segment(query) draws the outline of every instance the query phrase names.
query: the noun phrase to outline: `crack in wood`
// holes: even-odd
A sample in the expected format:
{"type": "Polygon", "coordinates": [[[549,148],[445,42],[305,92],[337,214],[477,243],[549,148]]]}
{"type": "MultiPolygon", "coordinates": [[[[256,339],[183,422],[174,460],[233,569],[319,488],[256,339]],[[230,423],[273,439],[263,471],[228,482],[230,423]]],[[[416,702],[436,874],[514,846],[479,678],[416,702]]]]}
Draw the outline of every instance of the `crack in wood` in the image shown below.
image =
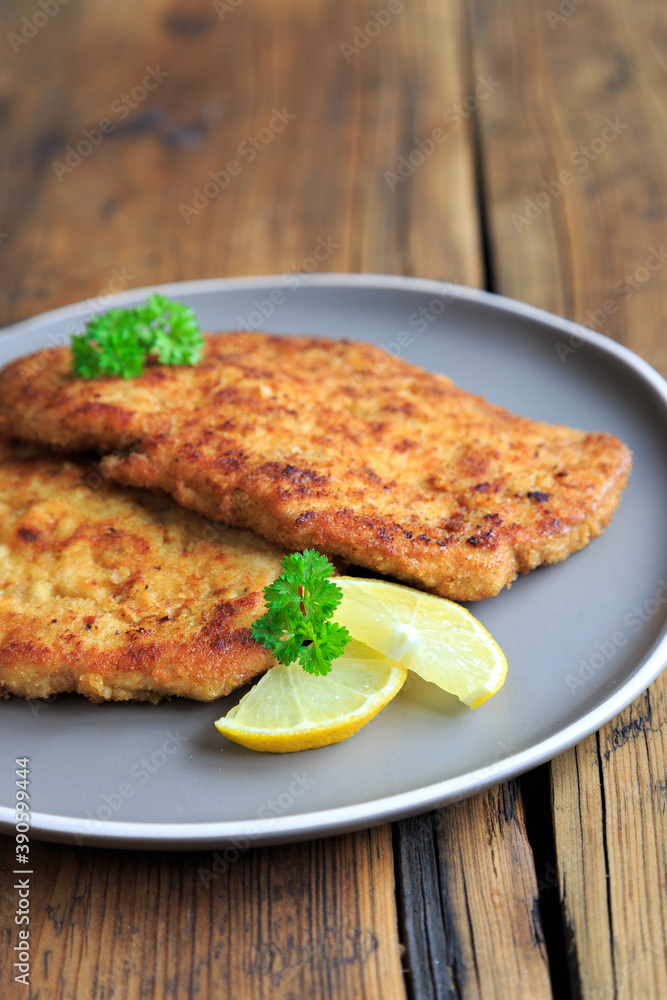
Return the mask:
{"type": "Polygon", "coordinates": [[[399,921],[400,935],[407,948],[404,958],[408,996],[413,1000],[461,1000],[456,974],[459,952],[455,930],[456,922],[448,900],[447,880],[442,878],[439,870],[436,841],[438,821],[436,812],[397,822],[394,828],[395,864],[399,889],[399,921]]]}
{"type": "Polygon", "coordinates": [[[521,776],[519,780],[523,801],[527,838],[532,850],[537,876],[538,896],[534,899],[531,913],[534,923],[536,945],[542,943],[546,949],[553,994],[560,1000],[569,1000],[573,997],[572,986],[568,972],[568,951],[564,928],[564,917],[558,893],[557,863],[552,815],[549,764],[545,764],[521,776]]]}
{"type": "MultiPolygon", "coordinates": [[[[610,950],[610,956],[613,979],[613,983],[616,984],[615,953],[613,943],[615,939],[611,897],[609,884],[610,876],[609,848],[607,840],[607,814],[606,797],[602,759],[600,730],[595,735],[600,786],[602,841],[604,855],[605,875],[605,887],[610,940],[612,944],[610,950]]],[[[614,996],[617,994],[614,986],[614,996]]]]}

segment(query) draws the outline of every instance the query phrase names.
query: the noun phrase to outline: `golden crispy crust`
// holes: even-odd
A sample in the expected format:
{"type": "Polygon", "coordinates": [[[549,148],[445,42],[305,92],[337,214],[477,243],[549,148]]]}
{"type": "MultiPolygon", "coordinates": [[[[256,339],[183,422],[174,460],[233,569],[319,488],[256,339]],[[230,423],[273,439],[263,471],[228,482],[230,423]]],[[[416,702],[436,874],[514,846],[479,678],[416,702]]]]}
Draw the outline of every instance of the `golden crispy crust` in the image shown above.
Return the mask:
{"type": "Polygon", "coordinates": [[[207,522],[165,498],[123,488],[105,480],[90,462],[70,461],[27,445],[13,447],[0,439],[0,694],[39,699],[59,692],[78,691],[95,701],[135,699],[157,701],[168,694],[208,701],[223,696],[265,670],[274,662],[269,653],[252,640],[248,627],[263,611],[262,589],[280,573],[281,554],[250,533],[207,522]]]}
{"type": "Polygon", "coordinates": [[[210,517],[222,517],[294,550],[310,546],[457,600],[475,600],[496,594],[521,572],[562,559],[584,546],[608,524],[630,472],[631,452],[617,437],[529,421],[462,390],[443,376],[428,373],[365,343],[247,333],[209,335],[204,359],[194,368],[153,367],[137,380],[102,379],[91,382],[71,378],[68,349],[48,350],[9,365],[0,375],[0,407],[19,436],[61,447],[113,452],[102,463],[106,473],[126,484],[166,490],[184,505],[210,517]]]}

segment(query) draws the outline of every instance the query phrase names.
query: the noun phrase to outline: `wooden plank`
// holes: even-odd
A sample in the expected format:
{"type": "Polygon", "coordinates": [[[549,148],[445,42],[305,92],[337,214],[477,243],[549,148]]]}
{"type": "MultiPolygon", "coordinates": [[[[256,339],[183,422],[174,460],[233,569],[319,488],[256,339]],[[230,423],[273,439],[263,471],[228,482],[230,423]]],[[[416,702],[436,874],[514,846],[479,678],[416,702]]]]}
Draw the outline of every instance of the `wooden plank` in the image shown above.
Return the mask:
{"type": "MultiPolygon", "coordinates": [[[[458,130],[407,180],[392,191],[383,174],[398,168],[400,154],[412,154],[414,141],[426,139],[452,105],[465,95],[457,50],[461,29],[458,3],[443,5],[433,0],[395,16],[376,38],[364,34],[370,11],[361,0],[334,5],[325,13],[305,0],[242,2],[219,18],[211,4],[200,0],[176,16],[167,2],[154,2],[138,20],[133,3],[68,5],[18,53],[3,80],[5,115],[1,135],[12,182],[0,215],[4,277],[1,323],[73,300],[98,296],[119,285],[136,286],[169,280],[308,269],[412,273],[478,283],[480,262],[470,151],[465,127],[458,130]],[[163,78],[138,102],[148,67],[163,78]],[[98,140],[105,117],[114,128],[93,148],[84,128],[98,140]],[[367,37],[367,45],[347,57],[340,48],[367,37]],[[49,67],[49,89],[41,86],[39,70],[49,67]]],[[[17,12],[5,16],[7,32],[16,26],[17,12]]]]}
{"type": "Polygon", "coordinates": [[[473,34],[476,74],[492,73],[500,84],[493,99],[481,104],[478,118],[482,133],[484,177],[489,207],[489,224],[498,290],[584,323],[632,347],[660,369],[667,360],[661,317],[667,283],[665,260],[653,272],[645,266],[653,248],[661,250],[667,201],[663,183],[667,145],[665,140],[664,65],[656,44],[665,28],[666,9],[655,0],[629,18],[627,0],[572,5],[573,13],[550,26],[545,7],[527,7],[516,0],[506,7],[477,0],[473,5],[473,34]],[[559,175],[567,170],[572,178],[558,194],[559,175]]]}
{"type": "MultiPolygon", "coordinates": [[[[491,251],[496,265],[497,290],[574,318],[627,344],[664,372],[667,368],[664,336],[666,271],[663,253],[667,148],[664,137],[664,61],[658,44],[666,28],[666,10],[657,3],[646,4],[630,18],[627,2],[573,5],[564,17],[555,3],[550,11],[514,3],[503,7],[474,0],[473,34],[477,73],[492,71],[502,83],[497,99],[482,106],[479,116],[485,183],[488,194],[491,251]],[[565,169],[573,178],[559,192],[557,181],[565,169]]],[[[666,993],[665,940],[667,893],[665,871],[664,749],[667,684],[663,677],[651,685],[650,692],[597,735],[556,760],[552,767],[555,832],[561,897],[568,939],[573,989],[585,999],[652,997],[666,993]]]]}
{"type": "MultiPolygon", "coordinates": [[[[30,990],[13,982],[9,932],[3,933],[0,945],[0,991],[9,1000],[28,997],[49,1000],[176,998],[290,998],[351,997],[373,1000],[380,995],[398,999],[405,995],[397,946],[390,827],[384,827],[362,833],[290,847],[176,855],[81,849],[34,843],[31,850],[35,871],[31,884],[31,947],[33,955],[30,990]]],[[[0,839],[0,870],[11,870],[10,839],[0,839]]]]}
{"type": "Polygon", "coordinates": [[[638,700],[594,737],[553,763],[554,799],[561,890],[572,946],[572,974],[580,982],[583,997],[616,996],[626,998],[667,995],[667,895],[665,874],[667,870],[667,822],[664,815],[667,727],[664,680],[655,684],[638,700]]]}
{"type": "Polygon", "coordinates": [[[552,762],[553,809],[557,849],[559,888],[565,918],[571,981],[576,983],[584,996],[595,996],[595,989],[602,995],[614,983],[613,960],[613,941],[608,912],[607,877],[608,873],[604,839],[605,817],[604,797],[600,779],[599,738],[596,734],[552,762]]]}
{"type": "Polygon", "coordinates": [[[526,835],[522,803],[517,782],[511,782],[451,807],[398,823],[400,904],[406,944],[408,981],[419,1000],[462,998],[541,1000],[552,995],[546,954],[536,902],[538,893],[532,854],[526,835]]]}
{"type": "Polygon", "coordinates": [[[662,684],[653,685],[642,698],[604,728],[600,735],[606,810],[606,842],[610,873],[609,890],[612,927],[614,931],[614,984],[619,996],[633,998],[648,994],[649,990],[658,996],[667,995],[667,820],[665,813],[667,758],[666,750],[667,736],[666,686],[663,679],[662,684]]]}

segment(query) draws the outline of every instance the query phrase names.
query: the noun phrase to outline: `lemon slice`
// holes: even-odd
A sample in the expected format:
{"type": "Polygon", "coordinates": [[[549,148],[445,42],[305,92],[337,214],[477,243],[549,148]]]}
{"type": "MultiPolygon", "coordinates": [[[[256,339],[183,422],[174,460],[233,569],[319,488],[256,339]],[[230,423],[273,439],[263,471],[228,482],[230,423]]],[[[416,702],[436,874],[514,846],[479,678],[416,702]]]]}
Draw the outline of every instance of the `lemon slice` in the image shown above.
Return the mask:
{"type": "Polygon", "coordinates": [[[334,661],[332,671],[323,677],[307,674],[299,664],[273,666],[251,689],[229,713],[214,724],[230,740],[252,749],[275,752],[288,752],[324,746],[344,740],[355,733],[375,716],[400,690],[407,675],[407,668],[389,660],[380,653],[359,642],[351,641],[342,656],[334,661]]]}
{"type": "Polygon", "coordinates": [[[343,599],[335,613],[336,620],[347,627],[353,637],[458,697],[471,708],[476,708],[498,691],[504,682],[507,671],[507,661],[501,649],[477,619],[458,604],[408,587],[384,581],[337,576],[334,581],[343,591],[343,599]]]}

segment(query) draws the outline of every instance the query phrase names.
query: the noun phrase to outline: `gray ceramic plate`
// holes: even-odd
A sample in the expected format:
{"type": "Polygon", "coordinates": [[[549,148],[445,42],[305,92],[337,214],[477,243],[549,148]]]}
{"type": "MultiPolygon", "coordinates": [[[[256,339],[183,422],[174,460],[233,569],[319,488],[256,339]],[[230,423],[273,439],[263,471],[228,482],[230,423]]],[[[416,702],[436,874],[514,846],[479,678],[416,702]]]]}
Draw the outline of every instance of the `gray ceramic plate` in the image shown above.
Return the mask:
{"type": "MultiPolygon", "coordinates": [[[[667,538],[664,513],[667,505],[667,383],[636,355],[599,335],[528,306],[477,291],[434,282],[386,276],[329,275],[304,279],[290,276],[193,282],[163,287],[165,293],[192,304],[205,328],[245,327],[371,340],[419,365],[451,376],[461,385],[528,417],[619,434],[635,452],[632,478],[608,532],[565,562],[524,576],[500,596],[472,606],[509,657],[508,679],[498,695],[474,712],[420,679],[409,680],[401,694],[359,734],[343,744],[292,755],[257,754],[222,739],[212,724],[239,696],[215,703],[112,704],[96,706],[77,696],[62,696],[50,702],[1,702],[0,829],[13,829],[14,759],[29,756],[33,836],[121,847],[183,848],[224,846],[221,866],[250,844],[274,843],[332,834],[415,813],[472,794],[553,757],[603,725],[643,691],[667,662],[667,538]]],[[[65,339],[100,303],[70,306],[14,326],[0,342],[0,362],[65,339]]],[[[145,299],[146,289],[117,296],[120,305],[145,299]]]]}

